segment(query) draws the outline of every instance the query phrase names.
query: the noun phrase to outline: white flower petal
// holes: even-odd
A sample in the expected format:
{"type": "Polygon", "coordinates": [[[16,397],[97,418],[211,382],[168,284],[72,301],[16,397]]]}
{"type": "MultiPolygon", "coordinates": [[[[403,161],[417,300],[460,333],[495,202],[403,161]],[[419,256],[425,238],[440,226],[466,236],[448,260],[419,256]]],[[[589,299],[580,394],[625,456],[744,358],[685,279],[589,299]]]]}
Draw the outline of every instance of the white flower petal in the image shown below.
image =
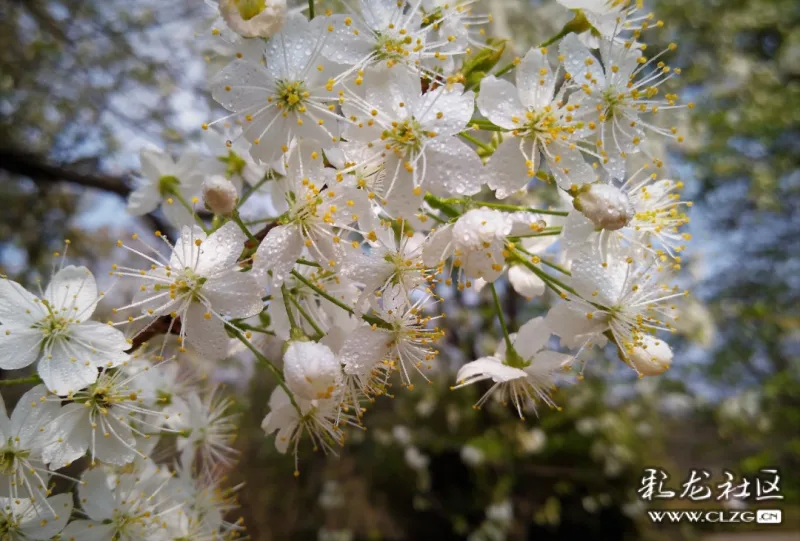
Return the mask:
{"type": "Polygon", "coordinates": [[[98,292],[94,277],[87,267],[78,267],[70,265],[62,269],[54,275],[45,292],[44,299],[49,302],[58,316],[65,317],[79,321],[85,321],[91,317],[98,300],[98,292]]]}
{"type": "Polygon", "coordinates": [[[461,367],[455,379],[459,385],[464,384],[468,384],[485,379],[491,379],[497,383],[510,381],[516,379],[527,377],[527,373],[522,370],[504,364],[494,357],[484,357],[468,363],[461,367]]]}
{"type": "MultiPolygon", "coordinates": [[[[531,48],[516,69],[516,83],[519,93],[519,99],[526,108],[540,109],[550,105],[553,101],[555,85],[555,74],[547,58],[539,48],[531,48]]],[[[483,90],[483,83],[480,88],[483,90]]]]}
{"type": "Polygon", "coordinates": [[[584,45],[576,34],[573,33],[566,36],[559,45],[559,54],[565,58],[563,64],[566,71],[571,77],[573,81],[580,85],[586,85],[593,91],[599,91],[605,87],[606,83],[603,67],[586,46],[584,45]]]}
{"type": "MultiPolygon", "coordinates": [[[[487,166],[486,176],[490,188],[496,190],[495,195],[498,199],[503,199],[525,188],[531,179],[528,171],[535,171],[536,163],[529,169],[526,164],[526,160],[520,149],[520,139],[513,137],[507,137],[498,147],[492,156],[487,166]]],[[[534,149],[534,162],[538,161],[538,149],[534,149]]]]}
{"type": "Polygon", "coordinates": [[[471,119],[475,108],[475,97],[472,91],[464,92],[463,85],[457,84],[451,87],[440,87],[425,94],[419,108],[424,113],[418,119],[428,131],[434,131],[440,137],[454,135],[464,130],[471,119]]]}
{"type": "Polygon", "coordinates": [[[120,330],[107,324],[93,321],[89,321],[73,326],[71,330],[74,352],[80,361],[89,360],[97,367],[112,367],[121,364],[129,359],[129,355],[124,351],[132,347],[120,330]]]}
{"type": "Polygon", "coordinates": [[[75,520],[67,525],[61,533],[61,538],[66,540],[85,541],[106,541],[113,539],[116,529],[113,524],[106,524],[89,520],[75,520]]]}
{"type": "Polygon", "coordinates": [[[198,264],[194,271],[204,276],[209,276],[229,269],[235,265],[244,248],[247,238],[244,232],[234,222],[230,221],[203,240],[200,247],[201,251],[198,264]]]}
{"type": "Polygon", "coordinates": [[[122,466],[133,461],[137,455],[134,449],[136,441],[129,426],[120,421],[112,415],[98,417],[97,423],[98,427],[95,442],[94,455],[97,460],[111,465],[122,466]]]}
{"type": "Polygon", "coordinates": [[[187,341],[199,354],[209,359],[219,360],[226,358],[228,351],[228,336],[226,332],[224,323],[215,316],[207,317],[209,313],[206,307],[199,303],[193,302],[186,312],[186,316],[183,322],[187,341]]]}
{"type": "Polygon", "coordinates": [[[212,97],[225,108],[234,112],[250,111],[259,104],[268,107],[267,97],[272,95],[275,90],[275,81],[270,75],[267,69],[259,64],[242,60],[237,60],[229,64],[213,77],[210,83],[212,97]]]}
{"type": "Polygon", "coordinates": [[[235,318],[245,318],[261,313],[263,306],[259,285],[255,278],[248,273],[233,271],[208,280],[203,286],[203,294],[216,312],[235,318]]]}
{"type": "Polygon", "coordinates": [[[524,297],[531,299],[542,295],[546,288],[545,283],[534,273],[525,267],[520,265],[515,265],[510,268],[508,272],[509,281],[516,292],[524,297]]]}
{"type": "Polygon", "coordinates": [[[508,129],[518,128],[519,124],[514,122],[512,118],[524,119],[526,111],[520,99],[518,90],[513,84],[505,80],[490,75],[482,80],[480,92],[476,101],[481,114],[498,126],[508,129]]]}
{"type": "Polygon", "coordinates": [[[50,433],[50,444],[45,447],[42,452],[42,460],[49,465],[50,470],[59,470],[86,454],[91,440],[91,432],[89,418],[89,411],[83,404],[71,403],[62,407],[58,413],[58,421],[51,426],[50,433]]]}
{"type": "Polygon", "coordinates": [[[514,348],[519,355],[525,360],[529,360],[547,344],[552,332],[550,328],[542,317],[537,317],[528,321],[520,327],[513,342],[514,348]]]}
{"type": "Polygon", "coordinates": [[[586,183],[593,182],[596,178],[593,168],[585,160],[581,151],[576,148],[570,148],[569,144],[561,143],[554,143],[548,146],[549,153],[553,157],[548,156],[547,160],[550,168],[555,177],[558,184],[562,189],[568,190],[574,185],[579,186],[586,183]]]}
{"type": "Polygon", "coordinates": [[[462,141],[451,137],[442,140],[436,139],[427,145],[425,152],[425,164],[427,184],[433,192],[439,195],[455,195],[460,196],[473,195],[479,192],[485,180],[484,169],[482,162],[476,153],[462,141]]]}
{"type": "Polygon", "coordinates": [[[374,329],[368,325],[362,325],[348,334],[339,353],[340,359],[347,374],[364,374],[369,372],[375,365],[386,357],[392,338],[390,334],[383,329],[374,329]]]}
{"type": "Polygon", "coordinates": [[[20,522],[20,528],[24,535],[24,539],[39,541],[50,540],[64,528],[71,517],[73,502],[71,493],[65,493],[47,498],[47,505],[37,502],[27,508],[27,512],[20,522]]]}
{"type": "Polygon", "coordinates": [[[43,355],[38,364],[38,373],[49,390],[54,393],[63,396],[83,389],[97,380],[98,372],[96,366],[90,361],[86,359],[78,359],[71,351],[66,348],[63,339],[54,343],[49,355],[43,355]]]}
{"type": "Polygon", "coordinates": [[[35,362],[39,356],[40,352],[40,344],[44,338],[42,332],[37,329],[34,329],[14,326],[10,328],[6,324],[0,328],[0,367],[4,370],[13,370],[23,368],[35,362]]]}
{"type": "Polygon", "coordinates": [[[291,224],[274,227],[267,235],[260,245],[255,255],[253,266],[253,272],[266,274],[268,271],[272,271],[272,280],[274,284],[281,285],[293,268],[297,260],[301,255],[304,247],[304,243],[300,228],[295,225],[291,224]]]}
{"type": "Polygon", "coordinates": [[[44,318],[48,313],[37,297],[27,291],[18,283],[5,278],[0,278],[0,323],[6,325],[15,323],[24,324],[29,324],[37,322],[44,318]]]}
{"type": "Polygon", "coordinates": [[[630,270],[630,265],[626,262],[624,257],[617,257],[611,258],[607,261],[603,261],[597,252],[587,249],[576,255],[572,265],[572,283],[577,292],[585,299],[589,299],[609,307],[615,306],[622,295],[627,275],[630,270]]]}

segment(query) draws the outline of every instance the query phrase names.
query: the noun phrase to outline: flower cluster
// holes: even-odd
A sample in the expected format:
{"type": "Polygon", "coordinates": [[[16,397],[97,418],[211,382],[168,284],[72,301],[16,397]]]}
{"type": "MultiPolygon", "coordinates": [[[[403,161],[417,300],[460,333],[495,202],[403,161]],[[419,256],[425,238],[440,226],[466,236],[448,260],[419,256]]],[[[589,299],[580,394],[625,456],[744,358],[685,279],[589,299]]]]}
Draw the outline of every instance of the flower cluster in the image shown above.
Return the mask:
{"type": "Polygon", "coordinates": [[[142,264],[114,264],[110,276],[136,291],[107,324],[89,320],[102,296],[89,269],[64,265],[37,296],[11,280],[0,280],[0,369],[9,370],[36,364],[41,384],[22,398],[10,419],[1,423],[2,491],[16,502],[3,508],[5,524],[24,538],[41,539],[59,532],[68,539],[209,539],[237,535],[242,527],[222,521],[233,500],[217,480],[234,462],[235,417],[224,392],[200,384],[182,360],[189,349],[212,362],[248,354],[277,380],[262,427],[282,454],[291,449],[297,462],[302,441],[329,452],[344,443],[347,426],[359,427],[369,404],[398,384],[408,389],[446,367],[437,362],[437,344],[444,335],[442,300],[458,289],[489,290],[501,339],[494,354],[464,364],[455,377],[454,389],[488,379],[492,382],[477,408],[493,397],[511,404],[521,418],[541,404],[557,408],[551,393],[559,374],[588,361],[587,349],[608,344],[640,378],[667,371],[674,355],[660,334],[672,331],[683,291],[672,283],[689,235],[680,230],[688,221],[679,181],[672,180],[644,142],[656,136],[683,141],[676,128],[664,125],[660,113],[682,106],[662,85],[680,73],[662,60],[675,46],[650,56],[641,38],[648,28],[661,26],[634,1],[558,0],[575,15],[558,35],[498,69],[506,44],[484,37],[489,16],[473,13],[473,0],[363,0],[349,13],[290,10],[283,1],[220,0],[211,33],[217,52],[229,60],[210,80],[210,94],[229,114],[204,124],[209,156],[186,152],[177,162],[164,152],[142,150],[142,181],[129,198],[129,211],[140,215],[161,208],[178,233],[174,241],[158,230],[150,241],[137,234],[117,245],[142,264]],[[497,289],[531,299],[552,291],[557,302],[513,331],[507,325],[497,289]],[[86,455],[91,466],[78,483],[82,511],[72,510],[72,499],[50,495],[50,475],[86,455]],[[151,460],[155,441],[171,444],[179,460],[171,467],[151,460]],[[278,344],[283,365],[266,354],[278,344]]]}

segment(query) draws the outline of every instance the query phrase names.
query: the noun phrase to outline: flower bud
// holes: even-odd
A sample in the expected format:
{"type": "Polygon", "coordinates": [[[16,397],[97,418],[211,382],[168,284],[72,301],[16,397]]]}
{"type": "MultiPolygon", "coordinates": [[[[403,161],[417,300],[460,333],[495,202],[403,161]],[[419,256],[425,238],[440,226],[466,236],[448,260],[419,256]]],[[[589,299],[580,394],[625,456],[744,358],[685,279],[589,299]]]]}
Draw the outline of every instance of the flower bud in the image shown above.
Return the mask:
{"type": "Polygon", "coordinates": [[[310,341],[291,341],[288,346],[284,355],[284,374],[288,388],[299,397],[308,400],[330,399],[342,384],[342,373],[341,364],[330,348],[322,344],[310,341]]]}
{"type": "Polygon", "coordinates": [[[633,213],[632,207],[626,195],[618,188],[609,184],[598,183],[586,185],[580,189],[573,201],[573,206],[578,210],[599,229],[612,230],[617,230],[626,226],[632,217],[633,213]]]}
{"type": "Polygon", "coordinates": [[[629,355],[629,360],[632,366],[636,369],[638,373],[644,376],[653,376],[662,374],[670,367],[673,356],[673,352],[669,346],[665,341],[649,336],[642,337],[642,344],[633,348],[629,355]]]}
{"type": "Polygon", "coordinates": [[[286,18],[287,10],[286,0],[219,0],[220,13],[230,28],[238,34],[247,38],[260,37],[269,38],[280,31],[286,18]]]}
{"type": "Polygon", "coordinates": [[[203,198],[206,208],[210,211],[216,214],[225,215],[229,214],[235,209],[238,199],[238,193],[236,188],[233,183],[223,177],[218,175],[214,175],[206,179],[203,185],[203,198]]]}

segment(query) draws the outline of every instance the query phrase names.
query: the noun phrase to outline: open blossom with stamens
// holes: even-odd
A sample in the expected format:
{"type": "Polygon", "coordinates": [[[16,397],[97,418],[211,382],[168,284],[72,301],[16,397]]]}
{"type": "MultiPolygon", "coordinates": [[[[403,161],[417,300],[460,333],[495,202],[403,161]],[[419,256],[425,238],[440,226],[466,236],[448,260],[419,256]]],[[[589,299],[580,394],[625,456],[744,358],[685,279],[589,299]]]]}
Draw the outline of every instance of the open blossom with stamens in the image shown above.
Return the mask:
{"type": "Polygon", "coordinates": [[[277,180],[289,209],[269,232],[256,251],[253,266],[254,272],[262,276],[270,272],[272,283],[278,287],[282,284],[306,249],[312,258],[327,270],[334,269],[342,255],[340,231],[354,231],[350,224],[358,221],[360,215],[372,212],[364,192],[353,187],[340,184],[334,177],[333,170],[324,167],[322,154],[312,145],[302,141],[291,153],[287,165],[287,176],[277,180]]]}
{"type": "Polygon", "coordinates": [[[463,274],[472,279],[482,278],[488,282],[493,282],[502,274],[505,258],[503,254],[506,239],[512,231],[513,223],[505,213],[485,207],[468,211],[453,224],[444,225],[433,233],[424,249],[424,260],[426,265],[433,266],[440,265],[449,257],[453,256],[453,266],[458,269],[459,277],[463,274]]]}
{"type": "Polygon", "coordinates": [[[458,383],[457,388],[490,378],[495,383],[476,404],[479,408],[493,393],[498,393],[502,402],[510,400],[521,418],[524,418],[524,411],[530,404],[534,409],[537,401],[543,402],[550,407],[556,407],[549,393],[554,385],[553,376],[555,372],[562,370],[571,362],[573,356],[544,349],[552,333],[543,318],[539,317],[530,320],[522,326],[516,334],[512,334],[510,338],[514,353],[510,354],[505,341],[501,341],[494,355],[465,364],[459,371],[456,377],[458,383]]]}
{"type": "MultiPolygon", "coordinates": [[[[269,412],[260,425],[267,435],[277,431],[275,438],[276,449],[281,453],[286,453],[291,444],[297,462],[299,444],[304,434],[308,435],[315,450],[320,448],[325,452],[332,451],[335,446],[344,444],[344,434],[338,424],[343,423],[352,424],[348,416],[339,411],[339,398],[307,401],[301,398],[295,398],[295,406],[289,396],[282,387],[276,387],[269,399],[269,412]]],[[[295,475],[299,475],[299,471],[295,470],[295,475]]]]}
{"type": "Polygon", "coordinates": [[[102,294],[98,292],[94,276],[86,267],[67,266],[56,272],[40,299],[27,291],[21,285],[6,278],[0,279],[0,368],[7,370],[24,368],[38,360],[38,372],[49,390],[62,395],[81,389],[97,379],[98,368],[118,366],[130,358],[125,351],[131,346],[121,332],[108,325],[89,320],[102,294]]]}
{"type": "Polygon", "coordinates": [[[46,400],[47,391],[44,385],[38,385],[24,394],[20,399],[10,417],[6,413],[4,402],[0,394],[0,497],[21,498],[34,498],[41,501],[47,496],[50,473],[46,467],[42,458],[42,451],[52,438],[50,431],[51,424],[58,414],[59,408],[58,404],[46,400]]]}
{"type": "Polygon", "coordinates": [[[360,12],[346,15],[336,15],[328,18],[327,29],[331,34],[330,45],[324,53],[331,61],[352,67],[345,74],[356,74],[356,83],[360,84],[364,77],[363,71],[371,66],[382,65],[388,67],[400,66],[418,79],[422,76],[435,77],[438,66],[445,67],[449,58],[466,53],[466,46],[454,47],[455,36],[440,36],[433,24],[423,24],[423,15],[419,9],[422,0],[414,1],[408,10],[406,3],[393,0],[360,0],[360,12]]]}
{"type": "Polygon", "coordinates": [[[143,453],[137,450],[137,438],[148,439],[150,433],[158,433],[169,416],[147,404],[142,397],[144,393],[134,376],[129,376],[120,370],[102,371],[96,381],[85,389],[68,395],[70,403],[62,407],[52,428],[53,439],[43,452],[43,457],[55,471],[88,453],[93,464],[98,460],[105,463],[120,466],[130,463],[138,456],[143,458],[143,453]]]}
{"type": "Polygon", "coordinates": [[[188,202],[199,194],[204,175],[197,167],[200,157],[192,152],[183,153],[176,163],[168,153],[150,149],[143,149],[140,153],[141,169],[144,177],[138,179],[137,186],[130,195],[128,201],[128,212],[135,216],[144,215],[154,211],[163,203],[162,208],[165,215],[172,224],[179,227],[193,222],[190,212],[177,200],[178,195],[188,202]]]}
{"type": "Polygon", "coordinates": [[[230,467],[234,465],[237,452],[233,447],[237,434],[236,414],[231,411],[235,402],[222,392],[220,387],[215,387],[202,395],[195,391],[191,391],[184,397],[175,397],[170,405],[165,410],[168,426],[179,432],[177,442],[177,449],[187,458],[186,465],[195,464],[197,471],[203,472],[207,479],[216,466],[230,467]]]}
{"type": "Polygon", "coordinates": [[[237,508],[235,500],[237,486],[229,489],[221,486],[225,474],[212,476],[194,477],[192,466],[181,462],[176,467],[176,474],[168,486],[170,500],[182,506],[174,513],[170,513],[166,519],[171,541],[185,540],[200,541],[217,541],[225,539],[238,539],[244,530],[240,519],[232,523],[225,519],[237,508]]]}
{"type": "MultiPolygon", "coordinates": [[[[415,301],[411,301],[399,286],[394,286],[386,290],[374,307],[376,315],[389,325],[383,327],[373,326],[374,332],[383,334],[387,338],[388,350],[384,353],[383,348],[378,347],[371,353],[377,358],[384,361],[389,369],[399,371],[401,379],[406,386],[413,388],[411,380],[412,370],[418,372],[424,379],[428,379],[423,370],[430,370],[433,362],[438,354],[434,344],[443,336],[443,331],[431,324],[438,318],[425,313],[425,306],[431,297],[430,290],[415,301]]],[[[357,364],[363,367],[369,363],[359,359],[357,364]]]]}
{"type": "Polygon", "coordinates": [[[0,533],[5,541],[49,541],[62,531],[69,519],[73,508],[72,494],[67,493],[50,497],[45,500],[41,500],[29,498],[0,498],[0,533]]]}
{"type": "Polygon", "coordinates": [[[652,257],[639,261],[630,256],[603,260],[598,251],[586,250],[573,259],[571,283],[577,294],[568,296],[568,301],[554,306],[548,314],[547,319],[554,332],[562,337],[562,341],[569,347],[584,347],[590,343],[604,342],[603,332],[609,332],[618,348],[621,358],[643,375],[630,360],[636,349],[647,345],[650,335],[658,331],[671,331],[673,327],[670,322],[677,313],[676,306],[669,301],[687,294],[676,286],[668,286],[662,276],[657,262],[652,257]]]}
{"type": "Polygon", "coordinates": [[[664,262],[670,257],[680,262],[680,255],[691,235],[679,231],[690,220],[681,207],[691,207],[691,202],[681,201],[679,192],[684,183],[666,179],[658,179],[657,173],[649,174],[648,168],[643,168],[630,176],[619,186],[613,182],[598,182],[584,185],[578,190],[573,202],[575,208],[571,210],[563,226],[562,239],[567,250],[581,250],[586,246],[610,257],[628,248],[652,254],[664,262]]]}
{"type": "Polygon", "coordinates": [[[516,68],[516,86],[505,80],[490,76],[482,80],[477,105],[483,115],[495,124],[512,132],[498,147],[489,161],[488,170],[489,185],[501,200],[523,189],[540,168],[542,156],[560,187],[568,189],[573,185],[579,185],[592,178],[592,168],[584,159],[581,149],[577,147],[581,132],[570,106],[564,104],[562,91],[556,92],[557,73],[552,68],[543,50],[531,49],[516,68]]]}
{"type": "Polygon", "coordinates": [[[387,201],[387,211],[408,215],[418,207],[422,200],[423,190],[429,190],[438,195],[472,195],[478,192],[484,182],[482,162],[473,150],[454,136],[466,128],[474,110],[474,94],[457,84],[438,87],[423,94],[418,76],[403,70],[382,69],[369,72],[370,82],[364,98],[354,97],[343,104],[343,112],[350,122],[342,134],[346,139],[370,145],[374,153],[367,161],[383,161],[386,176],[383,182],[387,185],[381,197],[387,201]],[[401,208],[392,202],[396,189],[405,205],[401,208]]]}
{"type": "Polygon", "coordinates": [[[155,468],[133,474],[124,473],[114,479],[101,468],[86,470],[83,476],[81,485],[78,490],[82,509],[88,519],[75,520],[67,525],[62,534],[63,539],[81,541],[110,540],[115,539],[135,541],[167,541],[166,530],[169,515],[178,511],[181,506],[164,500],[162,492],[169,479],[164,480],[159,477],[155,468]]]}
{"type": "Polygon", "coordinates": [[[266,163],[272,162],[288,151],[292,139],[296,137],[313,141],[319,146],[328,148],[338,141],[338,116],[336,112],[339,96],[334,90],[333,68],[319,55],[325,47],[328,33],[324,31],[325,20],[322,16],[309,22],[302,15],[292,15],[287,21],[283,30],[266,43],[266,55],[270,60],[265,64],[245,59],[234,61],[215,76],[211,84],[212,97],[225,108],[243,117],[244,123],[243,136],[253,144],[250,151],[253,156],[266,163]]]}
{"type": "Polygon", "coordinates": [[[389,287],[398,285],[408,297],[415,289],[432,280],[431,269],[423,263],[423,249],[426,238],[424,234],[404,230],[404,223],[398,234],[390,227],[382,225],[369,234],[366,241],[369,246],[369,252],[363,252],[360,246],[345,258],[342,265],[341,274],[363,285],[362,293],[359,299],[359,304],[369,296],[376,293],[380,294],[389,287]]]}
{"type": "Polygon", "coordinates": [[[646,114],[651,117],[660,111],[683,107],[677,104],[678,95],[668,93],[661,97],[661,85],[680,73],[680,69],[673,69],[657,59],[677,47],[673,44],[648,60],[639,47],[631,42],[620,43],[609,41],[602,41],[599,48],[600,61],[573,34],[564,38],[559,47],[559,51],[569,78],[569,85],[579,89],[569,100],[576,105],[574,117],[589,129],[588,138],[594,139],[600,156],[600,162],[613,178],[622,179],[625,171],[625,159],[627,155],[638,152],[645,137],[645,130],[682,142],[683,138],[675,127],[665,128],[643,118],[646,114]]]}
{"type": "MultiPolygon", "coordinates": [[[[165,315],[181,318],[180,333],[198,352],[210,358],[218,359],[226,357],[228,340],[224,325],[230,325],[224,317],[245,318],[258,313],[264,308],[260,296],[252,293],[260,289],[256,278],[250,273],[240,272],[238,262],[247,237],[235,223],[230,221],[208,236],[198,227],[184,227],[168,261],[155,249],[141,242],[152,255],[119,242],[118,245],[142,256],[152,264],[148,270],[139,270],[114,266],[116,275],[136,278],[141,285],[132,303],[117,310],[140,308],[142,316],[129,317],[129,321],[142,318],[154,318],[165,315]]],[[[166,237],[158,236],[168,243],[166,237]]]]}

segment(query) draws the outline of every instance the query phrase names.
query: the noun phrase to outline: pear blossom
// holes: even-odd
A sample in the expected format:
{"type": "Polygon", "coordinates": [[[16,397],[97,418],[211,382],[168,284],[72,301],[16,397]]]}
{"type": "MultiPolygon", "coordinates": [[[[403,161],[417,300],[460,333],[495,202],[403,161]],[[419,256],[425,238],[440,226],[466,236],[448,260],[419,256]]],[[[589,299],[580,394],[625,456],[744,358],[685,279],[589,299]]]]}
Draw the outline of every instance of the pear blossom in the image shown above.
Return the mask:
{"type": "Polygon", "coordinates": [[[287,10],[286,0],[219,0],[219,10],[222,17],[233,31],[246,38],[263,37],[268,38],[279,32],[286,18],[287,10]]]}
{"type": "Polygon", "coordinates": [[[60,494],[48,498],[44,501],[30,498],[6,498],[0,497],[0,531],[5,539],[12,541],[47,541],[52,539],[63,530],[69,519],[73,508],[72,494],[60,494]]]}
{"type": "MultiPolygon", "coordinates": [[[[166,315],[181,318],[180,337],[186,339],[200,354],[217,359],[226,357],[228,337],[224,327],[231,324],[224,317],[244,318],[257,314],[264,308],[259,295],[252,294],[259,289],[258,280],[250,273],[240,272],[238,261],[247,238],[234,222],[229,222],[209,235],[196,226],[183,228],[169,259],[142,241],[145,247],[153,256],[119,242],[119,245],[141,256],[153,265],[143,271],[114,265],[115,275],[135,278],[141,285],[132,303],[116,311],[138,308],[143,314],[129,320],[148,319],[166,315]]],[[[165,237],[160,235],[161,239],[169,245],[165,237]]]]}
{"type": "Polygon", "coordinates": [[[479,191],[484,181],[483,168],[480,159],[472,149],[454,136],[466,128],[474,110],[474,95],[459,84],[440,86],[423,94],[418,76],[403,70],[383,69],[369,72],[370,82],[363,100],[355,95],[343,104],[343,112],[350,122],[342,132],[345,139],[371,145],[373,156],[367,161],[382,160],[385,173],[383,198],[390,206],[396,189],[405,205],[396,210],[407,213],[421,204],[423,188],[440,195],[473,195],[479,191]],[[416,202],[414,208],[405,202],[409,199],[416,202]]]}
{"type": "Polygon", "coordinates": [[[600,62],[592,53],[575,35],[568,35],[558,47],[571,85],[580,89],[569,100],[575,103],[574,118],[589,129],[588,137],[595,139],[600,162],[613,178],[622,179],[625,171],[625,158],[630,154],[638,152],[646,136],[645,130],[679,141],[683,140],[675,127],[665,128],[645,119],[644,115],[652,116],[661,111],[682,107],[677,104],[677,95],[668,93],[661,97],[659,87],[680,73],[680,69],[673,69],[661,62],[656,62],[663,54],[676,48],[674,44],[648,60],[641,49],[630,42],[621,43],[610,41],[601,42],[599,50],[600,62]]]}
{"type": "Polygon", "coordinates": [[[432,270],[424,265],[423,258],[423,251],[426,235],[403,230],[406,223],[402,223],[397,237],[391,227],[380,226],[370,233],[365,242],[369,245],[369,252],[363,252],[360,245],[343,262],[340,274],[364,285],[359,300],[360,305],[369,295],[380,294],[392,285],[400,285],[406,296],[422,285],[433,281],[432,270]]]}
{"type": "Polygon", "coordinates": [[[45,291],[38,297],[28,292],[19,284],[4,277],[0,278],[0,368],[7,370],[23,368],[38,361],[38,372],[49,390],[62,395],[81,389],[97,380],[98,368],[117,366],[127,361],[129,356],[125,351],[131,346],[121,332],[108,325],[89,320],[103,294],[98,291],[94,276],[87,268],[68,265],[55,273],[45,291]]]}
{"type": "Polygon", "coordinates": [[[501,341],[494,355],[476,360],[466,364],[460,369],[456,377],[458,384],[453,388],[458,388],[491,378],[494,383],[478,402],[476,406],[481,407],[493,393],[499,393],[500,400],[505,403],[509,398],[520,417],[524,418],[524,411],[529,405],[536,411],[535,405],[538,400],[552,407],[556,407],[550,395],[550,391],[554,385],[554,374],[568,366],[573,356],[544,349],[551,335],[551,330],[543,318],[539,317],[528,321],[514,334],[509,337],[514,353],[510,353],[505,341],[501,341]]]}
{"type": "Polygon", "coordinates": [[[58,414],[59,408],[58,404],[46,400],[47,390],[44,385],[38,385],[22,395],[9,419],[2,396],[0,396],[0,498],[30,498],[43,502],[48,492],[48,482],[50,474],[42,458],[42,451],[51,441],[50,425],[58,414]]]}
{"type": "Polygon", "coordinates": [[[128,212],[135,216],[144,215],[154,211],[163,203],[162,209],[169,222],[178,227],[192,223],[191,213],[183,205],[179,198],[188,203],[199,194],[204,176],[202,171],[197,168],[197,164],[201,161],[198,155],[190,152],[183,153],[176,163],[167,153],[151,149],[142,149],[140,153],[141,168],[143,175],[137,181],[137,186],[128,198],[128,212]]]}
{"type": "Polygon", "coordinates": [[[168,541],[166,527],[169,515],[176,512],[181,507],[163,501],[159,494],[160,490],[170,481],[160,479],[155,469],[143,474],[123,474],[114,479],[101,468],[86,470],[83,476],[81,485],[78,490],[82,509],[88,518],[73,521],[66,526],[61,535],[63,539],[74,539],[78,541],[96,541],[116,539],[135,541],[168,541]]]}
{"type": "Polygon", "coordinates": [[[238,453],[233,445],[237,435],[237,415],[231,412],[235,402],[223,393],[218,385],[202,395],[195,391],[190,391],[183,397],[175,397],[170,405],[165,410],[168,426],[179,433],[177,441],[177,450],[192,460],[185,460],[185,467],[196,463],[199,470],[204,472],[207,479],[215,466],[233,467],[238,453]]]}
{"type": "Polygon", "coordinates": [[[641,168],[620,184],[599,177],[597,182],[584,185],[578,190],[573,201],[574,209],[570,211],[562,229],[562,239],[566,249],[573,252],[583,249],[597,250],[602,254],[619,253],[629,247],[650,254],[665,262],[669,258],[679,261],[679,255],[685,248],[685,242],[690,239],[690,235],[679,230],[690,221],[682,207],[689,207],[692,203],[681,200],[679,192],[684,184],[668,179],[659,179],[656,173],[650,174],[648,168],[641,168]]]}
{"type": "Polygon", "coordinates": [[[678,286],[669,286],[661,275],[657,263],[652,259],[641,261],[630,256],[613,258],[605,261],[597,251],[585,250],[573,260],[571,282],[576,294],[568,296],[569,301],[553,306],[547,316],[548,323],[568,347],[585,346],[592,342],[601,343],[605,340],[604,333],[608,332],[617,346],[621,358],[630,364],[638,373],[643,374],[630,360],[637,348],[643,348],[650,334],[660,331],[672,331],[671,322],[677,314],[676,306],[667,301],[686,295],[678,286]]]}
{"type": "Polygon", "coordinates": [[[530,180],[541,167],[541,154],[560,187],[568,189],[573,185],[579,185],[593,178],[591,166],[585,161],[581,149],[576,146],[582,135],[582,130],[573,113],[573,107],[566,105],[561,92],[556,92],[557,73],[551,66],[543,50],[531,48],[516,68],[516,86],[509,82],[491,75],[482,80],[477,105],[481,113],[493,123],[512,132],[499,145],[489,161],[488,170],[489,187],[495,190],[496,197],[502,199],[524,189],[530,180]]]}
{"type": "Polygon", "coordinates": [[[364,193],[356,188],[340,185],[335,179],[331,169],[324,168],[322,156],[312,144],[301,143],[292,152],[287,163],[287,176],[276,180],[290,209],[280,219],[277,226],[271,229],[257,250],[253,264],[255,272],[261,275],[271,273],[271,282],[276,286],[281,286],[306,248],[311,257],[326,270],[334,269],[342,255],[340,229],[351,230],[350,224],[358,221],[360,215],[371,213],[371,208],[364,193]]]}
{"type": "MultiPolygon", "coordinates": [[[[282,387],[276,387],[269,399],[269,412],[263,420],[261,427],[268,436],[276,431],[275,444],[277,451],[285,455],[291,445],[297,462],[299,444],[304,434],[308,435],[315,449],[321,448],[325,452],[332,452],[335,445],[344,445],[344,433],[339,426],[340,422],[350,423],[348,416],[340,411],[338,400],[326,399],[309,401],[301,398],[292,399],[282,387]]],[[[295,469],[295,475],[299,475],[299,470],[295,469]]]]}
{"type": "MultiPolygon", "coordinates": [[[[400,287],[395,285],[385,291],[378,302],[374,302],[374,314],[384,322],[385,326],[370,326],[375,336],[370,336],[363,330],[357,335],[353,335],[354,342],[345,341],[342,355],[346,373],[359,375],[361,381],[374,369],[376,362],[383,361],[389,370],[399,371],[402,383],[412,389],[411,370],[414,370],[427,380],[423,370],[430,370],[438,353],[435,348],[435,344],[444,334],[440,328],[431,325],[439,317],[426,314],[424,308],[432,295],[428,292],[411,302],[400,287]],[[363,339],[363,346],[360,352],[355,351],[363,339]]],[[[367,389],[371,385],[361,385],[367,389]]]]}
{"type": "Polygon", "coordinates": [[[467,211],[455,223],[442,226],[433,233],[424,249],[423,260],[427,266],[441,265],[444,260],[453,255],[453,266],[458,269],[459,281],[462,274],[474,279],[481,278],[491,283],[501,276],[504,266],[504,253],[506,239],[512,232],[513,224],[506,214],[498,210],[483,207],[467,211]]]}
{"type": "Polygon", "coordinates": [[[266,65],[246,59],[235,61],[216,74],[211,83],[212,97],[225,108],[242,117],[244,124],[242,135],[253,144],[250,150],[253,157],[267,163],[274,161],[289,149],[292,139],[297,137],[313,141],[319,146],[328,148],[338,141],[338,117],[334,107],[339,101],[339,95],[334,93],[333,68],[319,56],[328,41],[328,33],[324,31],[325,19],[319,18],[309,21],[299,14],[288,17],[283,30],[266,43],[266,56],[271,60],[266,65]]]}
{"type": "Polygon", "coordinates": [[[418,9],[421,4],[419,0],[408,11],[406,3],[393,0],[359,0],[360,11],[346,15],[336,15],[326,18],[327,30],[330,34],[329,45],[323,52],[331,61],[351,67],[342,76],[355,75],[357,85],[363,80],[363,73],[368,67],[379,65],[390,67],[398,66],[414,75],[418,79],[422,76],[436,78],[439,65],[443,69],[451,57],[466,54],[466,46],[454,47],[456,36],[441,36],[436,25],[423,23],[423,15],[418,9]]]}
{"type": "Polygon", "coordinates": [[[147,404],[140,395],[144,394],[135,376],[129,376],[122,370],[102,371],[96,381],[85,389],[68,395],[69,403],[62,407],[51,429],[53,434],[52,441],[43,451],[43,459],[55,470],[68,465],[88,452],[93,466],[97,460],[109,464],[122,466],[131,462],[138,456],[143,457],[143,453],[137,449],[137,437],[148,440],[150,432],[159,432],[169,416],[147,404]]]}

